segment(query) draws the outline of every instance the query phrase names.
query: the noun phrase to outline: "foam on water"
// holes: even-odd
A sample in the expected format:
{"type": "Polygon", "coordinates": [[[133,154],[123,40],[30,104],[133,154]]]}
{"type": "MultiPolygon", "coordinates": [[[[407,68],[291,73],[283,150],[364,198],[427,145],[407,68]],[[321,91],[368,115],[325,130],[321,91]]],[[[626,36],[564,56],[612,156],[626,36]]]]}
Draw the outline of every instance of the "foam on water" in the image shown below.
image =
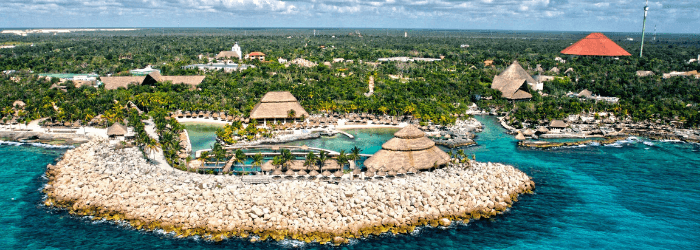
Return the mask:
{"type": "Polygon", "coordinates": [[[32,142],[22,142],[2,141],[0,139],[0,145],[19,146],[28,146],[45,148],[52,149],[68,149],[75,148],[74,146],[70,145],[56,145],[40,143],[32,142]]]}

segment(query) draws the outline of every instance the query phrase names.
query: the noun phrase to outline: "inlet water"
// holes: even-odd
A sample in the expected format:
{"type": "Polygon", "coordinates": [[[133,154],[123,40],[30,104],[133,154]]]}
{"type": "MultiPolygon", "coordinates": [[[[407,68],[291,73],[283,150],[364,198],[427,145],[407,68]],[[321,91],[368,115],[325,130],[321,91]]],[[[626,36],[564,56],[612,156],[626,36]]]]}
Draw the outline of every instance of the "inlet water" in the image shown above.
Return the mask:
{"type": "MultiPolygon", "coordinates": [[[[410,235],[371,237],[340,248],[346,249],[501,249],[568,249],[572,248],[637,249],[696,249],[700,238],[700,169],[700,149],[699,145],[667,142],[642,142],[629,141],[610,146],[593,146],[547,150],[532,150],[518,149],[512,136],[506,135],[492,117],[479,117],[486,129],[477,136],[478,146],[464,149],[468,155],[474,154],[478,161],[501,162],[514,165],[534,178],[537,185],[534,195],[524,195],[509,211],[492,219],[475,221],[445,229],[423,228],[410,235]]],[[[119,225],[70,216],[66,213],[41,206],[43,196],[40,190],[47,180],[42,177],[46,164],[55,162],[66,150],[0,144],[0,208],[4,212],[0,219],[0,249],[278,249],[282,247],[292,247],[295,243],[289,241],[254,243],[239,239],[231,239],[218,243],[208,242],[193,238],[181,239],[155,232],[138,231],[119,225]]],[[[331,248],[310,243],[301,247],[308,249],[331,248]]]]}

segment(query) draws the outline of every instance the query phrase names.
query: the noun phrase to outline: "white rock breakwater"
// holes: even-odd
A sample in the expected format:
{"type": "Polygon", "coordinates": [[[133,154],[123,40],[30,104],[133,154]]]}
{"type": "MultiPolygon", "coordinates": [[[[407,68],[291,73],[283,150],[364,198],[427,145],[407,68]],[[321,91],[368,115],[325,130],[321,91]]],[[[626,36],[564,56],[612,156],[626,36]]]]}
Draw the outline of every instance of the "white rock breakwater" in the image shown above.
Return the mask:
{"type": "Polygon", "coordinates": [[[389,232],[406,233],[421,225],[445,226],[456,220],[467,220],[493,216],[509,207],[519,194],[528,192],[534,188],[534,182],[524,173],[511,166],[491,163],[472,163],[470,167],[455,166],[415,175],[378,181],[342,181],[338,184],[306,180],[283,180],[265,184],[251,185],[242,183],[240,177],[232,176],[195,174],[157,165],[149,165],[136,148],[115,150],[103,141],[92,141],[67,152],[55,166],[49,165],[47,171],[49,182],[44,190],[47,195],[46,205],[66,208],[73,214],[94,216],[99,219],[126,221],[138,229],[162,229],[183,236],[200,235],[217,240],[229,237],[245,237],[256,235],[262,240],[269,239],[281,240],[287,238],[311,242],[342,244],[353,238],[389,232]]]}

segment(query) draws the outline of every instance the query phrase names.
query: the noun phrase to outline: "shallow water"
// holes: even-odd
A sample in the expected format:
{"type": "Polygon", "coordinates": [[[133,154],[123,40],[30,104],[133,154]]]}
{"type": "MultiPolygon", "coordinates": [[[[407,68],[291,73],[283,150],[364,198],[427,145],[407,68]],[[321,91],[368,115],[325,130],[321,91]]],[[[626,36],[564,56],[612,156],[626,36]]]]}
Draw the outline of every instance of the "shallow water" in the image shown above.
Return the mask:
{"type": "Polygon", "coordinates": [[[204,149],[210,149],[216,141],[216,131],[224,126],[220,125],[208,124],[186,123],[181,124],[184,126],[188,133],[190,141],[192,148],[192,153],[194,156],[194,152],[204,149]]]}
{"type": "Polygon", "coordinates": [[[354,139],[351,139],[345,135],[339,133],[331,137],[322,136],[321,138],[284,143],[283,145],[288,145],[297,146],[306,145],[310,147],[324,148],[339,152],[339,151],[344,150],[349,153],[352,148],[356,146],[360,149],[362,154],[373,154],[380,150],[382,144],[392,138],[394,133],[399,130],[395,128],[370,128],[366,129],[352,129],[342,130],[354,136],[354,139]]]}
{"type": "MultiPolygon", "coordinates": [[[[485,131],[477,136],[478,146],[465,149],[467,154],[475,154],[478,161],[502,162],[514,165],[534,178],[537,185],[534,195],[524,195],[508,212],[493,219],[477,221],[447,229],[424,228],[411,235],[375,237],[354,242],[342,249],[427,249],[498,249],[503,248],[526,249],[576,248],[635,249],[696,249],[700,238],[700,195],[700,169],[700,149],[698,145],[667,142],[654,142],[652,146],[639,142],[627,141],[614,146],[592,146],[541,151],[516,149],[514,138],[505,134],[492,117],[478,117],[485,125],[485,131]]],[[[133,230],[109,223],[96,223],[86,219],[73,217],[64,212],[46,208],[41,205],[42,195],[39,190],[46,181],[42,177],[46,164],[54,162],[65,150],[22,146],[0,145],[0,208],[4,212],[0,220],[0,249],[258,249],[274,249],[293,246],[290,242],[268,242],[252,244],[245,240],[235,239],[214,243],[193,239],[176,239],[163,234],[133,230]]],[[[307,249],[328,248],[312,244],[303,246],[307,249]]]]}

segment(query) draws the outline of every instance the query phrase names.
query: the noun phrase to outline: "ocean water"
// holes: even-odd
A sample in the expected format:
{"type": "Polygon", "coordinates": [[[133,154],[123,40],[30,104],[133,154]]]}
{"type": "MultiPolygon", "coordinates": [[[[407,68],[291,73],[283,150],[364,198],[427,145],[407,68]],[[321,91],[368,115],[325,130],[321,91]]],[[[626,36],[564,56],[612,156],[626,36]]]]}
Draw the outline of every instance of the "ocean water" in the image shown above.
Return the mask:
{"type": "MultiPolygon", "coordinates": [[[[492,219],[473,221],[465,225],[456,225],[447,229],[423,228],[410,235],[384,236],[355,241],[341,249],[559,249],[697,249],[700,238],[700,154],[699,145],[668,142],[639,142],[631,140],[611,146],[593,146],[548,150],[525,150],[516,148],[514,138],[505,134],[492,117],[478,117],[485,125],[485,131],[477,136],[478,146],[465,149],[467,154],[474,154],[479,161],[503,162],[514,165],[534,178],[537,185],[535,194],[522,196],[509,211],[492,219]]],[[[161,233],[134,230],[123,226],[70,216],[65,212],[43,207],[40,189],[47,181],[42,177],[46,164],[55,162],[66,149],[48,149],[36,147],[0,145],[0,208],[3,214],[0,218],[0,249],[268,249],[291,248],[296,245],[306,249],[332,248],[315,244],[301,245],[290,241],[253,243],[240,239],[231,239],[216,243],[191,238],[179,239],[161,233]]]]}

